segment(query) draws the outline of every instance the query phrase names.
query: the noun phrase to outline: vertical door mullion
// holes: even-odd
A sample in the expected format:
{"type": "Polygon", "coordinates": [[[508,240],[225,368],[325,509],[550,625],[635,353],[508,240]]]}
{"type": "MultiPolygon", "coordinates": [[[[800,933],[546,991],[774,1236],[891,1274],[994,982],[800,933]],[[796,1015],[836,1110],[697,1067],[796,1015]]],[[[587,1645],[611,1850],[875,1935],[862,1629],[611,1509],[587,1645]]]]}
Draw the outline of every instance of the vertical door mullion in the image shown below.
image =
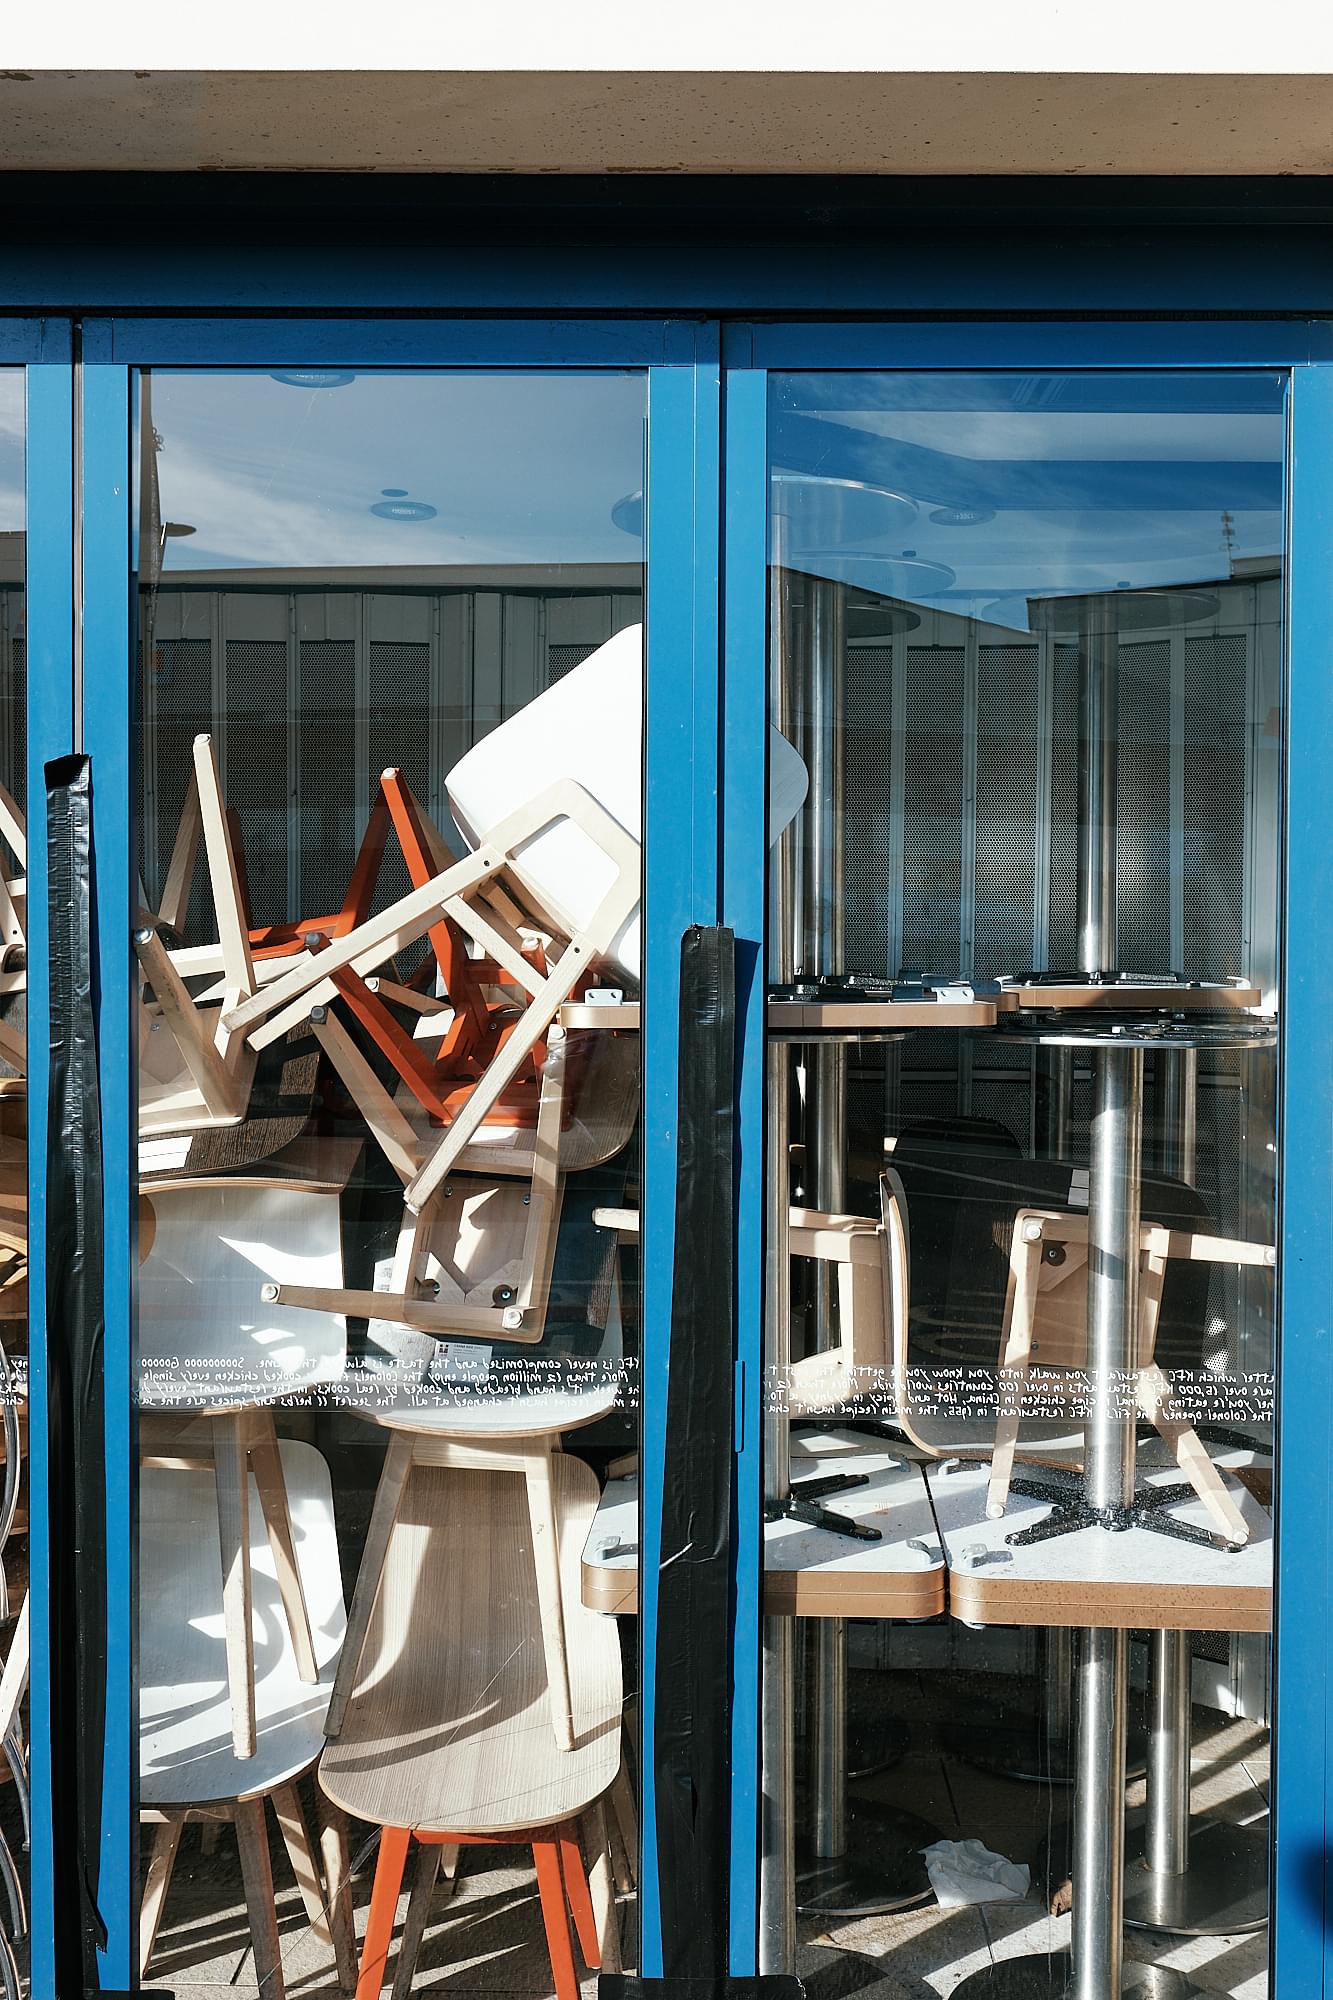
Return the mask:
{"type": "Polygon", "coordinates": [[[1326,915],[1333,906],[1333,850],[1329,838],[1329,774],[1333,769],[1333,682],[1329,669],[1329,636],[1333,629],[1333,366],[1299,367],[1292,374],[1289,521],[1287,764],[1280,1077],[1281,1205],[1275,1612],[1273,1994],[1323,1994],[1329,1990],[1333,1943],[1328,1927],[1333,1679],[1328,1672],[1328,1597],[1333,1546],[1333,1504],[1329,1469],[1333,1414],[1333,1072],[1326,915]]]}
{"type": "Polygon", "coordinates": [[[718,921],[717,786],[718,526],[720,369],[716,328],[684,321],[667,328],[666,363],[649,369],[645,520],[646,646],[644,761],[644,957],[642,1033],[642,1254],[640,1614],[642,1868],[640,1878],[641,1973],[649,1978],[662,1975],[663,1933],[656,1839],[657,1803],[653,1760],[658,1567],[661,1549],[661,1503],[666,1480],[682,1471],[666,1463],[666,1412],[675,1234],[679,1060],[680,940],[688,926],[718,921]]]}
{"type": "Polygon", "coordinates": [[[43,353],[28,366],[26,408],[27,848],[28,1208],[30,1255],[29,1318],[29,1584],[32,1607],[30,1696],[31,1791],[30,1896],[31,1992],[48,1996],[55,1990],[56,1887],[50,1756],[52,1737],[45,1267],[49,1036],[49,928],[44,766],[72,749],[74,604],[73,548],[74,488],[73,372],[70,327],[61,321],[44,328],[43,353]]]}
{"type": "Polygon", "coordinates": [[[107,1601],[106,1688],[99,1906],[109,1934],[100,1961],[103,1988],[128,1990],[136,1972],[137,1824],[136,1688],[134,1630],[134,1500],[137,1459],[132,1402],[135,1381],[133,1319],[137,1107],[131,931],[137,906],[134,836],[133,740],[136,677],[132,671],[130,373],[125,367],[87,362],[82,370],[83,644],[81,740],[91,762],[95,893],[93,911],[97,971],[94,994],[103,1157],[105,1496],[107,1601]]]}
{"type": "Polygon", "coordinates": [[[761,1641],[763,1576],[764,1214],[765,943],[767,844],[768,504],[766,371],[751,364],[748,330],[739,326],[726,333],[722,739],[722,910],[737,939],[738,1087],[739,1146],[736,1321],[738,1353],[735,1686],[730,1970],[735,1977],[771,1969],[760,1942],[761,1768],[761,1641]]]}

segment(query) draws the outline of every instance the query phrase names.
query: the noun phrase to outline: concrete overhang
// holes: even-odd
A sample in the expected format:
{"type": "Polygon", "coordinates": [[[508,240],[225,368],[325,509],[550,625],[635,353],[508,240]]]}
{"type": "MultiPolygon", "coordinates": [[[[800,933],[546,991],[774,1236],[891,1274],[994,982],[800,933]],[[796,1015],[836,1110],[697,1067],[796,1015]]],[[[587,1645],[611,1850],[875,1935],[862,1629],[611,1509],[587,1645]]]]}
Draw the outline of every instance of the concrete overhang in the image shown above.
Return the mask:
{"type": "Polygon", "coordinates": [[[940,69],[517,69],[75,69],[10,67],[0,72],[0,169],[11,171],[269,171],[378,173],[1229,176],[1322,175],[1333,172],[1333,59],[1315,73],[940,69]]]}

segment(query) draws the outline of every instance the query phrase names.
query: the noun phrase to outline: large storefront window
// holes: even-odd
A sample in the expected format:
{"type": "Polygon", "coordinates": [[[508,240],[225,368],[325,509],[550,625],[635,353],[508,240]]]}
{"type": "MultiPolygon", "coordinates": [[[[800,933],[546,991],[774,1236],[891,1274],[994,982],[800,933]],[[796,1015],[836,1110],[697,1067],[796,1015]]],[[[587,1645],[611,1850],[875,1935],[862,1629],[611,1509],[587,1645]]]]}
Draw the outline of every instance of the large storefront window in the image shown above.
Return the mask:
{"type": "Polygon", "coordinates": [[[770,1619],[769,1699],[787,1714],[796,1777],[767,1773],[800,1940],[833,1941],[882,1959],[886,1990],[991,1995],[1158,1993],[1267,1991],[1267,1637],[1271,1624],[1284,387],[1276,375],[843,373],[771,377],[771,707],[810,784],[771,870],[768,1095],[770,1268],[766,1566],[770,1619]]]}
{"type": "Polygon", "coordinates": [[[638,1206],[639,1038],[618,1026],[639,990],[645,375],[293,370],[143,373],[138,379],[139,858],[138,1682],[144,1977],[188,1995],[238,1983],[267,1997],[341,1984],[401,1993],[466,1979],[490,1991],[560,1993],[621,1962],[637,1848],[633,1786],[633,1650],[615,1617],[582,1602],[579,1562],[608,1469],[633,1470],[638,1252],[602,1215],[638,1206]]]}

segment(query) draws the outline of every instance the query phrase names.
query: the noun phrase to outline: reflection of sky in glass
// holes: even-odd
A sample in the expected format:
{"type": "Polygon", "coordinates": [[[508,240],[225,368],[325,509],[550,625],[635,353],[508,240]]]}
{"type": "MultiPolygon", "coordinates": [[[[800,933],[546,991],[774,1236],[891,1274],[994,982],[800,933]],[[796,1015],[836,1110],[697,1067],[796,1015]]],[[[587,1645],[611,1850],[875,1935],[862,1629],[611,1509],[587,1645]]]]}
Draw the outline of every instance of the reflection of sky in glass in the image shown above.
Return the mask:
{"type": "Polygon", "coordinates": [[[1278,557],[1282,548],[1283,386],[1275,374],[1126,374],[1056,376],[838,373],[777,376],[771,395],[775,513],[780,513],[783,472],[865,482],[896,494],[916,509],[905,521],[900,506],[880,533],[865,532],[865,515],[850,535],[831,512],[822,523],[807,502],[797,540],[786,545],[789,564],[887,594],[1025,629],[1027,597],[1223,580],[1239,560],[1278,557]],[[954,579],[910,570],[908,557],[952,571],[954,579]],[[970,524],[948,520],[948,513],[972,515],[970,524]]]}
{"type": "Polygon", "coordinates": [[[422,372],[357,374],[337,387],[302,387],[260,373],[154,373],[149,386],[152,422],[162,441],[157,460],[162,520],[195,530],[166,540],[166,572],[262,567],[300,568],[637,562],[639,541],[612,523],[612,506],[642,484],[645,380],[642,374],[422,372]],[[421,505],[422,518],[386,518],[371,511],[389,495],[421,505]]]}
{"type": "Polygon", "coordinates": [[[23,532],[25,512],[24,465],[24,426],[25,420],[24,375],[22,369],[0,370],[0,533],[23,532]]]}

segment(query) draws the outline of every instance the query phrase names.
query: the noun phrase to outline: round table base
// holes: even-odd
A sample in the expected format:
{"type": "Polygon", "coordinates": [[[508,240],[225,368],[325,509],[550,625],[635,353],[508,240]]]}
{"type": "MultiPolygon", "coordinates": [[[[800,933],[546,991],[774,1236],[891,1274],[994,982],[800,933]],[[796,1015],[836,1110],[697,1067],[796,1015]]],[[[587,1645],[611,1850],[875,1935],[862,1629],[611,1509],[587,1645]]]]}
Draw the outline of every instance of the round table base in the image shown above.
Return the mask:
{"type": "Polygon", "coordinates": [[[835,1859],[815,1855],[808,1840],[798,1841],[796,1852],[796,1907],[801,1914],[851,1917],[891,1913],[928,1902],[933,1894],[920,1850],[942,1837],[938,1827],[895,1806],[857,1798],[848,1802],[846,1853],[835,1859]]]}
{"type": "Polygon", "coordinates": [[[1124,1921],[1128,1928],[1153,1930],[1176,1936],[1223,1936],[1259,1930],[1268,1917],[1268,1822],[1244,1826],[1206,1819],[1191,1822],[1188,1869],[1183,1875],[1167,1876],[1148,1870],[1143,1858],[1144,1829],[1129,1834],[1124,1879],[1124,1921]]]}
{"type": "Polygon", "coordinates": [[[854,1711],[848,1722],[846,1745],[846,1776],[848,1784],[867,1780],[898,1763],[907,1752],[912,1734],[906,1723],[893,1716],[878,1717],[854,1711]]]}
{"type": "MultiPolygon", "coordinates": [[[[951,1992],[955,2000],[1014,2000],[1072,2000],[1072,1959],[1067,1951],[1050,1955],[1011,1958],[995,1963],[963,1979],[951,1992]]],[[[1201,1989],[1189,1983],[1185,1976],[1174,1969],[1135,1962],[1124,1963],[1120,1992],[1137,2000],[1205,2000],[1201,1989]]]]}
{"type": "MultiPolygon", "coordinates": [[[[1013,1699],[1001,1694],[969,1699],[966,1720],[951,1721],[941,1732],[941,1739],[954,1756],[980,1769],[1018,1782],[1067,1787],[1075,1780],[1075,1746],[1073,1729],[1063,1741],[1050,1741],[1043,1715],[1023,1706],[1023,1694],[1031,1698],[1030,1683],[1013,1699]]],[[[1131,1716],[1127,1733],[1126,1774],[1130,1781],[1142,1776],[1146,1767],[1147,1729],[1137,1716],[1131,1716]]]]}

